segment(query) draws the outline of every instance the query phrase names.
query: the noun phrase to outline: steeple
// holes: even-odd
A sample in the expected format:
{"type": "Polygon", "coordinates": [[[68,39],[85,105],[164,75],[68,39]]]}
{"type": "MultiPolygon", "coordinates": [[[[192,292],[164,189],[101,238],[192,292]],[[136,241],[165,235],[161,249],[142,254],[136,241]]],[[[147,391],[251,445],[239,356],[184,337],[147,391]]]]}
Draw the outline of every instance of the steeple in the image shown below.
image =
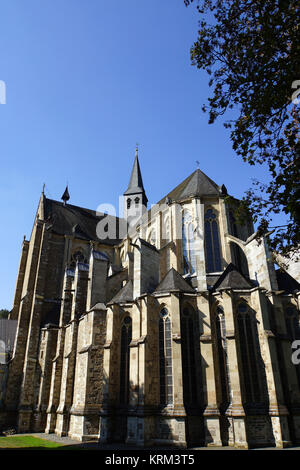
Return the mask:
{"type": "Polygon", "coordinates": [[[145,211],[147,207],[148,200],[146,196],[145,191],[143,184],[142,176],[139,163],[138,152],[138,146],[136,148],[135,158],[129,184],[127,189],[124,193],[124,218],[129,219],[127,218],[135,219],[139,218],[145,211]]]}
{"type": "Polygon", "coordinates": [[[141,193],[143,193],[147,201],[148,201],[146,197],[140,168],[138,156],[138,147],[136,147],[136,150],[134,163],[132,171],[128,188],[124,193],[124,197],[126,195],[131,195],[141,193]]]}

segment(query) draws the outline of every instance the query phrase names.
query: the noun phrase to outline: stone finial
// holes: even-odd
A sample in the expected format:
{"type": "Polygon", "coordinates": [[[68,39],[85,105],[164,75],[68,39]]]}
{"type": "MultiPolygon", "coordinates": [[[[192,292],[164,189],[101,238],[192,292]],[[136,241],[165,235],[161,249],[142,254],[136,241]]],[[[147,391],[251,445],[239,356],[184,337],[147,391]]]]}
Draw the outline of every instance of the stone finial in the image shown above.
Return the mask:
{"type": "Polygon", "coordinates": [[[61,198],[63,200],[64,204],[65,206],[66,204],[66,203],[70,198],[69,192],[68,189],[68,185],[67,185],[65,190],[61,198]]]}

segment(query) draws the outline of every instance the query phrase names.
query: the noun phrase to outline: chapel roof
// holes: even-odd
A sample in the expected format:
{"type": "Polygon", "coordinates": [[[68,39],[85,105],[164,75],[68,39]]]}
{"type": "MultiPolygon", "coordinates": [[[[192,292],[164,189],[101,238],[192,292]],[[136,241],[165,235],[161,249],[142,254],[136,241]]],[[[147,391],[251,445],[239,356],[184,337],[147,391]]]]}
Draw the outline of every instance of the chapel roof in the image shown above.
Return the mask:
{"type": "Polygon", "coordinates": [[[245,277],[233,263],[230,263],[226,268],[217,281],[214,285],[212,290],[228,289],[232,288],[233,289],[250,289],[254,287],[250,281],[245,277]]]}
{"type": "Polygon", "coordinates": [[[153,293],[166,293],[174,291],[177,291],[191,293],[195,293],[195,291],[181,275],[172,267],[167,273],[163,279],[159,284],[153,293]]]}
{"type": "Polygon", "coordinates": [[[223,186],[219,186],[204,173],[198,168],[183,181],[166,195],[158,204],[165,202],[166,198],[170,199],[172,201],[180,201],[186,199],[190,197],[212,196],[219,196],[226,193],[226,189],[224,185],[223,186]]]}
{"type": "MultiPolygon", "coordinates": [[[[69,204],[65,204],[61,202],[49,199],[44,196],[43,204],[44,208],[44,218],[48,223],[49,228],[55,233],[62,235],[73,235],[77,238],[88,240],[100,241],[97,235],[96,231],[98,223],[105,218],[113,224],[116,223],[117,238],[120,225],[123,221],[123,220],[108,214],[103,214],[92,210],[69,204]]],[[[102,240],[101,241],[102,243],[112,245],[119,243],[120,239],[113,239],[107,238],[102,240]]]]}
{"type": "Polygon", "coordinates": [[[108,302],[108,305],[113,304],[117,304],[121,303],[132,302],[133,300],[133,285],[132,280],[129,280],[124,287],[122,287],[120,291],[108,302]]]}

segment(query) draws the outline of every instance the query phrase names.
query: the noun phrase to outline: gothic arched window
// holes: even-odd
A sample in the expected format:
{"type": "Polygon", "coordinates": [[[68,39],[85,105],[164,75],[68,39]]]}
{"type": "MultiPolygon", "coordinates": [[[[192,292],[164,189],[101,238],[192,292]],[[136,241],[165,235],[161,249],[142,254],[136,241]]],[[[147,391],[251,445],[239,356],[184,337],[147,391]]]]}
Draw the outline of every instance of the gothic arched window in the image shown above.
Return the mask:
{"type": "Polygon", "coordinates": [[[171,323],[168,311],[166,308],[163,308],[160,313],[159,324],[159,355],[160,377],[160,404],[164,405],[173,404],[173,383],[172,360],[172,350],[171,327],[171,323]]]}
{"type": "Polygon", "coordinates": [[[216,338],[216,342],[218,361],[219,372],[220,382],[220,394],[221,392],[220,403],[221,407],[226,409],[230,402],[230,378],[228,369],[227,343],[226,334],[226,330],[225,317],[223,307],[219,306],[218,305],[215,318],[216,338]]]}
{"type": "Polygon", "coordinates": [[[123,319],[121,330],[121,346],[120,369],[120,404],[128,404],[129,398],[129,382],[130,360],[130,348],[129,346],[132,339],[132,319],[128,316],[123,319]]]}
{"type": "Polygon", "coordinates": [[[131,200],[129,197],[127,200],[127,208],[128,210],[131,206],[131,200]]]}
{"type": "Polygon", "coordinates": [[[182,246],[183,250],[184,272],[185,274],[189,273],[193,274],[196,270],[196,262],[194,240],[194,234],[192,221],[192,217],[188,211],[184,211],[182,219],[182,246]]]}
{"type": "Polygon", "coordinates": [[[182,313],[181,320],[181,334],[182,356],[183,387],[184,403],[188,405],[195,405],[198,401],[197,368],[197,353],[196,349],[197,347],[196,334],[197,328],[195,322],[195,316],[193,311],[189,308],[185,308],[182,313]]]}
{"type": "Polygon", "coordinates": [[[138,206],[140,200],[139,197],[136,197],[134,201],[135,201],[135,205],[138,206]]]}
{"type": "Polygon", "coordinates": [[[75,268],[77,262],[82,263],[87,263],[87,260],[81,248],[78,249],[72,253],[71,258],[70,266],[71,268],[75,268]]]}
{"type": "Polygon", "coordinates": [[[237,318],[237,322],[239,337],[239,343],[241,355],[242,368],[244,381],[244,386],[245,398],[247,403],[261,402],[261,395],[258,364],[258,334],[254,316],[249,311],[248,305],[244,302],[239,304],[237,309],[238,313],[237,318]]]}
{"type": "Polygon", "coordinates": [[[212,209],[208,209],[205,214],[205,223],[204,221],[205,229],[205,240],[206,262],[206,268],[208,273],[215,272],[220,272],[222,268],[221,261],[220,244],[219,239],[219,235],[218,224],[216,215],[212,209]]]}

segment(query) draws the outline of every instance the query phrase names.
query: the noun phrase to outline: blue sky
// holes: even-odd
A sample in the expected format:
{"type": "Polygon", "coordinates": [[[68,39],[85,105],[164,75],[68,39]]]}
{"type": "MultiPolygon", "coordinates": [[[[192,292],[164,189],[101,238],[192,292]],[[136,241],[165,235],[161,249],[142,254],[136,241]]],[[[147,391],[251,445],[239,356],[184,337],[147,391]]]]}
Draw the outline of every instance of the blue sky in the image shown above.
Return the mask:
{"type": "Polygon", "coordinates": [[[22,0],[1,1],[0,32],[0,79],[6,83],[6,105],[0,105],[0,169],[1,173],[0,196],[1,223],[0,238],[1,261],[0,268],[0,308],[11,308],[23,235],[29,238],[43,183],[48,197],[59,200],[68,181],[72,204],[95,209],[102,203],[118,204],[118,197],[127,189],[137,141],[144,184],[150,204],[156,202],[197,168],[196,160],[200,161],[200,169],[219,184],[224,183],[231,194],[239,198],[251,184],[251,177],[266,179],[264,169],[250,167],[241,161],[232,150],[228,132],[221,123],[207,125],[207,116],[201,112],[201,105],[205,102],[209,92],[207,75],[190,64],[189,49],[196,38],[198,17],[195,7],[185,8],[183,0],[22,0]]]}

